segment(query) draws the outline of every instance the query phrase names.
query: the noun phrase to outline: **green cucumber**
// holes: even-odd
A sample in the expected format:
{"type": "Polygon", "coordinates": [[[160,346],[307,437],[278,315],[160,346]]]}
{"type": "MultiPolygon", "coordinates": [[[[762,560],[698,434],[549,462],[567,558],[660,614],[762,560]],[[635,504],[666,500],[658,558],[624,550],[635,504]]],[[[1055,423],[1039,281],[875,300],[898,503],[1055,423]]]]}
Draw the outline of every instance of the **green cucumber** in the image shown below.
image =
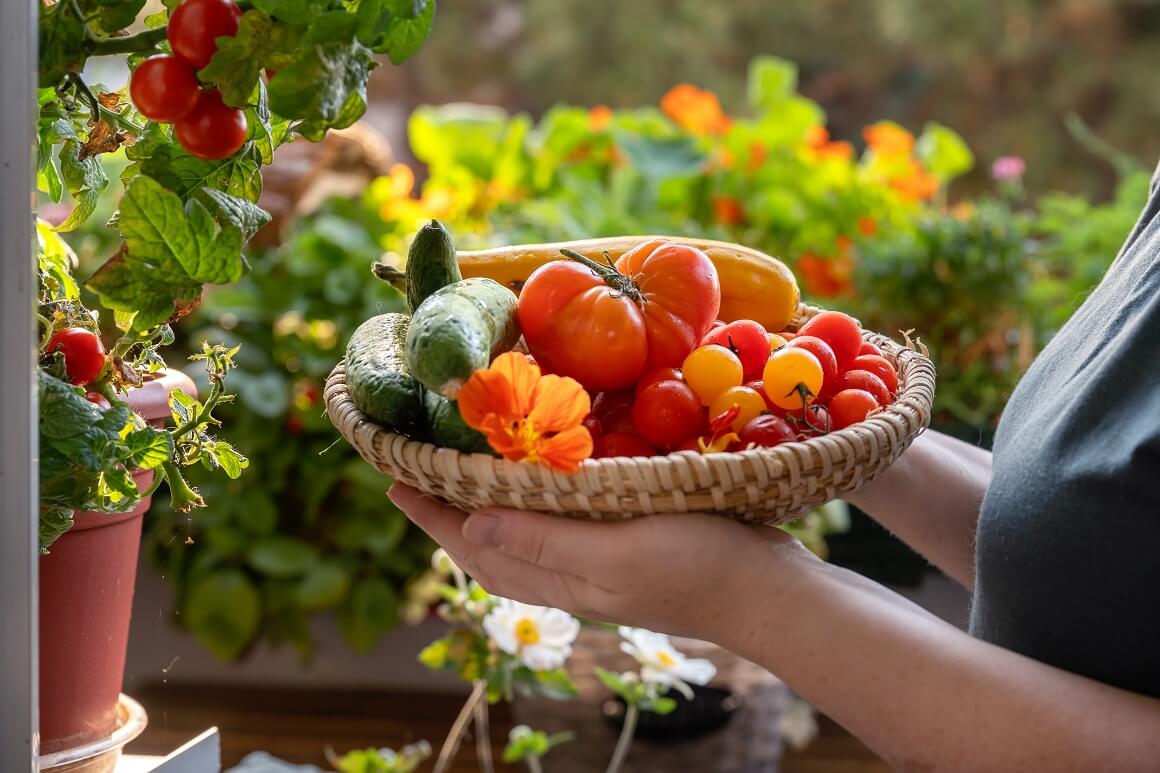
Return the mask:
{"type": "Polygon", "coordinates": [[[408,307],[412,313],[432,294],[446,286],[462,280],[462,276],[457,259],[455,248],[449,233],[439,221],[433,219],[418,231],[409,248],[405,272],[408,307]]]}
{"type": "Polygon", "coordinates": [[[434,444],[468,453],[484,453],[495,455],[483,434],[467,425],[460,414],[457,403],[428,390],[424,390],[424,404],[427,424],[430,430],[430,439],[434,444]]]}
{"type": "Polygon", "coordinates": [[[355,405],[366,415],[390,428],[413,437],[421,437],[425,434],[426,420],[422,399],[423,389],[409,370],[405,345],[409,319],[403,314],[389,313],[370,318],[359,326],[351,337],[346,350],[345,373],[347,388],[355,405]]]}
{"type": "Polygon", "coordinates": [[[426,387],[449,399],[455,399],[461,387],[474,371],[488,366],[495,355],[511,349],[519,339],[519,328],[516,314],[517,298],[511,290],[488,278],[469,278],[439,289],[423,301],[413,314],[406,338],[406,350],[411,372],[426,387]]]}

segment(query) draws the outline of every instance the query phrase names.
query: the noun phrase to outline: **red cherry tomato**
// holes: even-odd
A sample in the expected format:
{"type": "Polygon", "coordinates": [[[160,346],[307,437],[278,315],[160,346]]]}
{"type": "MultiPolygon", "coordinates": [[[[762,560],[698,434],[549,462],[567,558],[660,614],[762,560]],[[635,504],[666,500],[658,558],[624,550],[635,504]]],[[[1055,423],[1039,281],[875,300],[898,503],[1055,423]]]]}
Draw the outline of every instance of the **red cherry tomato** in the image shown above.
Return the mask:
{"type": "Polygon", "coordinates": [[[883,382],[892,397],[897,391],[898,385],[898,376],[893,366],[883,357],[875,355],[859,355],[852,363],[851,370],[864,370],[878,376],[883,382]]]}
{"type": "Polygon", "coordinates": [[[605,434],[620,432],[633,433],[635,432],[633,421],[633,410],[631,405],[627,405],[614,409],[604,416],[601,420],[602,429],[605,434]]]}
{"type": "Polygon", "coordinates": [[[183,61],[171,56],[155,56],[142,61],[132,73],[129,90],[131,100],[139,112],[147,118],[157,122],[172,123],[185,117],[194,109],[200,94],[200,85],[192,67],[183,61]]]}
{"type": "Polygon", "coordinates": [[[216,39],[220,37],[233,37],[237,32],[242,13],[237,4],[231,0],[183,0],[170,15],[167,34],[170,45],[175,55],[197,69],[204,67],[209,63],[217,49],[216,39]]]}
{"type": "Polygon", "coordinates": [[[745,382],[744,386],[751,388],[760,394],[766,402],[766,410],[777,415],[784,415],[785,410],[775,406],[764,389],[764,382],[760,379],[745,382]]]}
{"type": "Polygon", "coordinates": [[[603,434],[603,429],[600,420],[591,414],[582,421],[583,426],[588,429],[590,434],[595,442],[598,442],[603,434]]]}
{"type": "Polygon", "coordinates": [[[639,396],[642,391],[649,386],[657,382],[670,380],[683,381],[683,376],[681,372],[678,368],[666,367],[661,367],[647,370],[638,382],[635,388],[635,395],[639,396]]]}
{"type": "Polygon", "coordinates": [[[783,331],[778,334],[781,338],[787,342],[792,340],[797,337],[798,333],[787,331],[783,331]]]}
{"type": "Polygon", "coordinates": [[[834,395],[829,404],[829,409],[834,429],[841,429],[865,420],[868,414],[879,407],[874,395],[864,389],[844,389],[834,395]]]}
{"type": "Polygon", "coordinates": [[[890,392],[884,382],[876,374],[863,370],[849,370],[839,377],[835,394],[840,391],[850,389],[858,389],[867,391],[872,395],[880,406],[889,405],[892,401],[890,392]]]}
{"type": "Polygon", "coordinates": [[[633,395],[625,390],[618,392],[601,392],[596,394],[593,399],[591,413],[595,416],[602,419],[617,408],[630,407],[633,400],[633,395]]]}
{"type": "Polygon", "coordinates": [[[832,428],[831,418],[828,410],[824,405],[812,404],[806,407],[804,412],[800,409],[787,413],[784,417],[798,433],[800,438],[805,438],[818,436],[828,433],[832,428]]]}
{"type": "Polygon", "coordinates": [[[640,437],[634,434],[626,432],[614,432],[603,435],[600,451],[600,457],[650,457],[656,455],[656,450],[640,437]]]}
{"type": "Polygon", "coordinates": [[[104,411],[108,409],[112,406],[107,399],[102,394],[95,392],[87,392],[85,395],[85,399],[104,411]]]}
{"type": "Polygon", "coordinates": [[[859,356],[868,354],[873,355],[882,356],[882,351],[875,345],[867,341],[863,341],[859,350],[859,356]]]}
{"type": "Polygon", "coordinates": [[[677,367],[708,331],[720,307],[720,284],[715,266],[703,252],[690,246],[662,240],[649,240],[622,255],[613,268],[584,258],[552,261],[533,271],[520,292],[518,308],[519,323],[529,349],[548,371],[575,379],[590,390],[620,389],[636,384],[647,367],[677,367]]]}
{"type": "Polygon", "coordinates": [[[744,378],[748,380],[760,376],[770,353],[771,347],[767,332],[763,326],[753,320],[737,320],[721,327],[713,329],[701,340],[700,345],[716,344],[729,349],[738,357],[743,366],[744,378]]]}
{"type": "Polygon", "coordinates": [[[71,384],[79,386],[87,385],[98,378],[105,365],[106,353],[102,342],[98,335],[87,329],[76,327],[60,329],[51,337],[45,353],[63,352],[66,374],[71,384]]]}
{"type": "Polygon", "coordinates": [[[844,313],[832,311],[826,311],[818,314],[806,322],[798,332],[799,336],[814,336],[821,339],[830,345],[835,355],[839,371],[849,369],[849,363],[857,356],[861,346],[861,328],[857,321],[844,313]]]}
{"type": "Polygon", "coordinates": [[[823,374],[822,388],[818,395],[823,397],[832,393],[832,389],[836,384],[838,373],[837,361],[833,350],[828,343],[819,338],[809,335],[799,335],[785,345],[789,348],[801,348],[814,354],[822,368],[823,374]]]}
{"type": "Polygon", "coordinates": [[[649,386],[641,392],[632,409],[632,421],[637,434],[653,446],[671,448],[700,433],[704,423],[704,415],[701,401],[689,386],[680,381],[660,381],[649,386]]]}
{"type": "Polygon", "coordinates": [[[216,89],[207,89],[202,91],[197,103],[193,110],[175,124],[175,134],[182,146],[192,155],[209,160],[226,158],[239,150],[245,142],[248,127],[244,111],[227,106],[216,89]]]}
{"type": "Polygon", "coordinates": [[[773,415],[765,414],[749,420],[739,432],[740,442],[744,447],[751,444],[761,447],[771,447],[797,439],[797,431],[784,419],[773,415]]]}

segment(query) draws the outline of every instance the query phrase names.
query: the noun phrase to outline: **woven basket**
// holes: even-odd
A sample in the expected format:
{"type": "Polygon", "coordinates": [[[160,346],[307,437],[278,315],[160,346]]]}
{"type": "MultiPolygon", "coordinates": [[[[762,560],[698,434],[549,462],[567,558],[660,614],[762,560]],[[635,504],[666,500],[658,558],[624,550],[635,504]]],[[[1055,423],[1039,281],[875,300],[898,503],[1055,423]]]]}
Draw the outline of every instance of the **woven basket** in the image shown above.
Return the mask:
{"type": "MultiPolygon", "coordinates": [[[[557,473],[541,465],[514,462],[482,454],[467,454],[414,440],[379,426],[357,409],[347,390],[342,362],[326,380],[325,399],[329,419],[365,460],[382,473],[469,511],[493,505],[601,520],[620,520],[658,513],[709,512],[744,521],[774,526],[797,518],[816,506],[859,488],[885,470],[929,424],[935,387],[935,368],[926,355],[869,331],[863,337],[879,347],[900,373],[897,399],[883,411],[851,427],[799,442],[732,453],[701,454],[689,451],[648,458],[606,458],[585,460],[576,474],[557,473]]],[[[821,309],[802,305],[790,329],[796,329],[821,309]]]]}

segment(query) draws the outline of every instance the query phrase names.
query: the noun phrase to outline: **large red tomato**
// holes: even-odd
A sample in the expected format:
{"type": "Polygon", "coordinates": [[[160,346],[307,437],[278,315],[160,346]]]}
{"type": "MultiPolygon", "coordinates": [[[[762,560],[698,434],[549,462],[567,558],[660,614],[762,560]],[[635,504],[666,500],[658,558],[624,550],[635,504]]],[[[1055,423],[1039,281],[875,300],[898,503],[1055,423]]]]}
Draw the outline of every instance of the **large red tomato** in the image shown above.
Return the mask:
{"type": "Polygon", "coordinates": [[[646,368],[678,367],[710,328],[720,308],[720,284],[715,266],[703,252],[691,246],[653,239],[623,254],[614,266],[600,264],[575,253],[567,253],[571,260],[552,261],[533,272],[521,291],[518,309],[519,322],[529,351],[548,372],[574,378],[590,390],[601,391],[625,388],[635,384],[646,368]]]}

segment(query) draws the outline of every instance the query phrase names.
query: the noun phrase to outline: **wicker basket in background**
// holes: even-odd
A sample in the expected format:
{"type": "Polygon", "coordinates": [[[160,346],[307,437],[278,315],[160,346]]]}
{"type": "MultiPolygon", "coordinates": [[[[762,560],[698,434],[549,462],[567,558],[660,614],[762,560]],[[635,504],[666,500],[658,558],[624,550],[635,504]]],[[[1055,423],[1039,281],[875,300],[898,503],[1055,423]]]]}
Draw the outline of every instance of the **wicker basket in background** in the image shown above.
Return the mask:
{"type": "MultiPolygon", "coordinates": [[[[537,464],[518,463],[482,454],[467,454],[407,438],[373,422],[354,405],[346,386],[343,366],[340,362],[326,382],[325,399],[329,419],[368,462],[382,473],[470,511],[491,505],[603,520],[618,520],[659,513],[708,512],[772,526],[795,519],[816,506],[853,491],[886,470],[929,424],[935,387],[935,367],[925,354],[869,331],[864,337],[879,347],[900,373],[896,401],[879,413],[851,427],[799,442],[732,453],[701,454],[689,451],[648,458],[606,458],[585,460],[576,474],[559,473],[537,464]]],[[[790,328],[795,329],[821,310],[803,305],[790,328]]]]}

